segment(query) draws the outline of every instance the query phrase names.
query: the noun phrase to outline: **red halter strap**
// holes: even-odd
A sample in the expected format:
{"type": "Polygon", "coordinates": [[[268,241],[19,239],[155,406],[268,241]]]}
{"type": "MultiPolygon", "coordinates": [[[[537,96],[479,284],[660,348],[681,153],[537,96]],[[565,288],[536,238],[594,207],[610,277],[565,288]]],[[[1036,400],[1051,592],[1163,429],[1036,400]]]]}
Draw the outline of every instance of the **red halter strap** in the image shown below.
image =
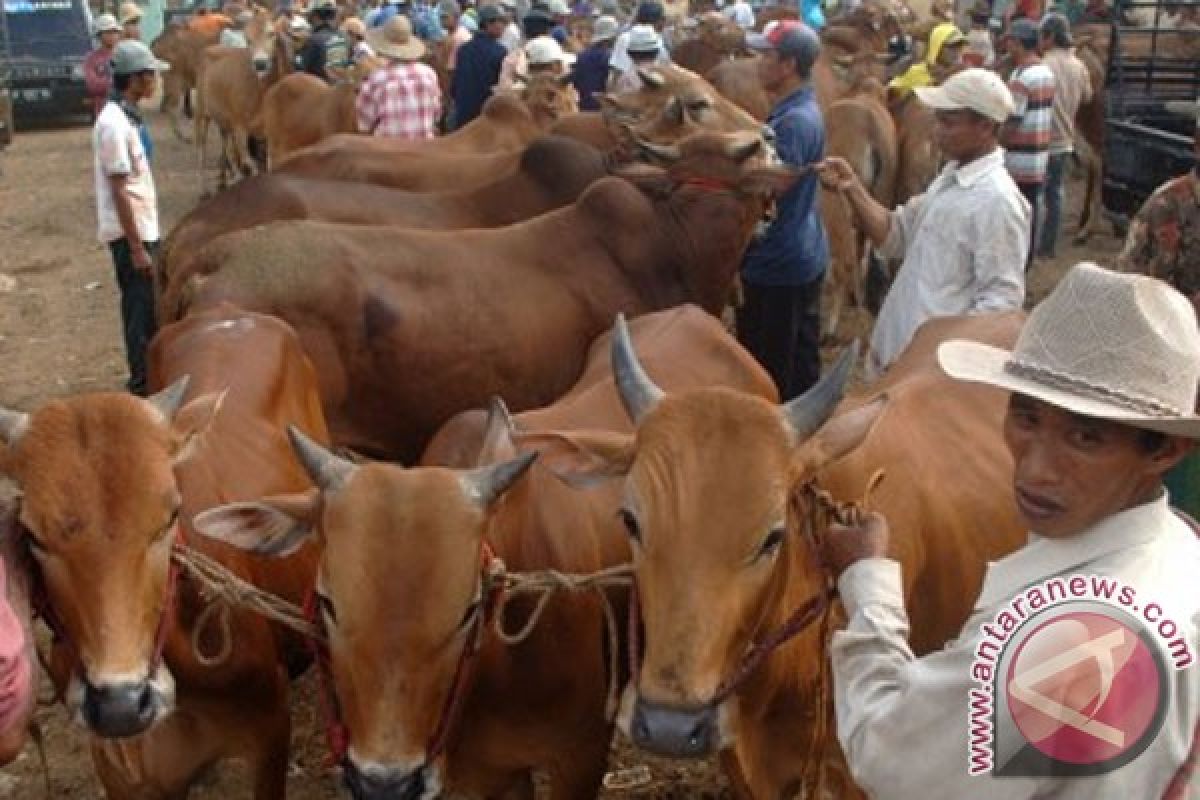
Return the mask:
{"type": "Polygon", "coordinates": [[[319,607],[318,596],[315,587],[307,593],[304,604],[304,615],[321,638],[307,638],[309,649],[317,668],[320,681],[319,695],[328,749],[327,766],[340,766],[345,762],[349,741],[349,732],[343,720],[332,673],[331,653],[327,641],[327,632],[322,612],[319,607]]]}

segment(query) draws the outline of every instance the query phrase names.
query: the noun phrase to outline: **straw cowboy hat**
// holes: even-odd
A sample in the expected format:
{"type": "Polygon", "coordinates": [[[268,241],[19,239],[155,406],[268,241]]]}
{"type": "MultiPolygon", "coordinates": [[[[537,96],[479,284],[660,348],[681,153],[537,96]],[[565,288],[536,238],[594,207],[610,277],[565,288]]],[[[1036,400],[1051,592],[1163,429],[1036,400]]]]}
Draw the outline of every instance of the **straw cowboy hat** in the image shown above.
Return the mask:
{"type": "Polygon", "coordinates": [[[124,25],[139,21],[143,17],[143,13],[140,7],[134,2],[125,2],[120,6],[119,13],[119,18],[121,25],[124,25]]]}
{"type": "Polygon", "coordinates": [[[427,52],[424,43],[413,35],[411,21],[405,15],[395,15],[383,27],[371,30],[367,35],[367,42],[378,55],[399,60],[417,60],[427,52]]]}
{"type": "Polygon", "coordinates": [[[1200,418],[1194,412],[1200,375],[1200,331],[1191,301],[1164,282],[1146,276],[1114,272],[1086,262],[1073,267],[1054,290],[1030,315],[1012,352],[964,339],[947,341],[938,348],[938,360],[944,371],[956,379],[983,383],[1026,395],[1078,414],[1177,436],[1200,438],[1200,418]]]}

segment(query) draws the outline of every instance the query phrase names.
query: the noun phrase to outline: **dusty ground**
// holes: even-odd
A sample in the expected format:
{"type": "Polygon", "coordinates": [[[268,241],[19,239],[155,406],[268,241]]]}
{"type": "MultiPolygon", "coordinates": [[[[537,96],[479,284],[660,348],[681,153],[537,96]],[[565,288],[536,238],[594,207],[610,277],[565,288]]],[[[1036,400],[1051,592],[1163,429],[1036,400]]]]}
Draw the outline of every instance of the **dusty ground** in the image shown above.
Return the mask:
{"type": "MultiPolygon", "coordinates": [[[[53,396],[77,392],[121,389],[125,377],[115,282],[107,249],[96,243],[89,128],[80,126],[19,133],[13,146],[0,156],[0,364],[0,405],[28,409],[53,396]]],[[[92,774],[83,736],[56,705],[41,708],[37,718],[46,732],[51,798],[99,798],[103,796],[92,774]]],[[[299,683],[295,715],[294,758],[288,796],[294,800],[323,800],[337,796],[336,777],[323,767],[324,747],[309,677],[299,683]]],[[[155,168],[165,231],[195,203],[198,189],[192,148],[174,140],[161,117],[150,114],[157,146],[155,168]]],[[[721,797],[723,782],[711,765],[655,764],[648,781],[635,789],[606,792],[605,797],[721,797]]],[[[1040,299],[1067,266],[1086,257],[1103,262],[1112,258],[1119,243],[1103,225],[1103,235],[1095,237],[1086,249],[1074,247],[1065,236],[1056,262],[1037,265],[1031,279],[1031,295],[1040,299]]],[[[32,745],[17,763],[0,771],[0,798],[35,798],[43,796],[43,780],[32,745]]],[[[235,764],[222,769],[192,795],[199,800],[249,797],[235,764]]],[[[613,760],[613,769],[638,769],[651,761],[620,746],[613,760]]],[[[864,330],[869,323],[860,315],[848,327],[864,330]]],[[[1074,185],[1072,200],[1077,204],[1080,186],[1074,185]]]]}

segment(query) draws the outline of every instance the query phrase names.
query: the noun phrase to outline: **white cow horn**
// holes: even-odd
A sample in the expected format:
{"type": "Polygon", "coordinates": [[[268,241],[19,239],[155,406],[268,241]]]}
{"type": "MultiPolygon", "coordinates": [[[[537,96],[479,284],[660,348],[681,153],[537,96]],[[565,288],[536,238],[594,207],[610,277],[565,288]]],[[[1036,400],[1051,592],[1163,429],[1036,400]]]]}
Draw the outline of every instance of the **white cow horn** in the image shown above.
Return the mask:
{"type": "Polygon", "coordinates": [[[190,381],[190,375],[183,375],[167,387],[146,399],[162,416],[165,421],[169,422],[173,420],[181,405],[190,381]]]}
{"type": "Polygon", "coordinates": [[[353,463],[336,455],[308,436],[294,425],[290,425],[287,430],[290,443],[297,458],[314,484],[323,491],[332,492],[341,489],[346,483],[356,467],[353,463]]]}
{"type": "Polygon", "coordinates": [[[798,440],[803,441],[815,433],[830,417],[841,400],[858,355],[859,344],[856,339],[840,356],[832,368],[819,380],[817,384],[800,396],[783,405],[781,410],[798,440]]]}
{"type": "Polygon", "coordinates": [[[16,444],[27,429],[29,424],[29,413],[0,408],[0,438],[5,444],[12,446],[16,444]]]}
{"type": "Polygon", "coordinates": [[[653,383],[641,365],[631,342],[623,312],[617,316],[612,337],[611,361],[619,396],[629,416],[635,423],[641,420],[664,396],[663,391],[653,383]]]}
{"type": "Polygon", "coordinates": [[[521,455],[514,459],[494,465],[474,469],[464,472],[462,478],[463,486],[469,498],[483,508],[487,508],[512,486],[515,482],[530,466],[539,454],[535,450],[521,455]]]}

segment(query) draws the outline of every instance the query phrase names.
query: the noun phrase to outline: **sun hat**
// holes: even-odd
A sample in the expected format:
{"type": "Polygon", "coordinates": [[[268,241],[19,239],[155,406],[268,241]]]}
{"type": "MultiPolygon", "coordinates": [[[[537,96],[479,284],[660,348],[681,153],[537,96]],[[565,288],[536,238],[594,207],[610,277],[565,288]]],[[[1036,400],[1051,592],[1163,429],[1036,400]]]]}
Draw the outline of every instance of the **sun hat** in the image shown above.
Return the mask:
{"type": "Polygon", "coordinates": [[[789,20],[787,21],[772,21],[765,26],[762,33],[747,35],[746,40],[747,47],[757,50],[774,50],[782,57],[794,59],[805,69],[810,68],[816,61],[820,53],[820,38],[810,27],[799,21],[789,20]]]}
{"type": "Polygon", "coordinates": [[[1012,352],[977,342],[951,339],[938,347],[938,360],[943,370],[954,379],[983,383],[1026,395],[1078,414],[1178,436],[1200,439],[1200,417],[1194,413],[1200,376],[1200,332],[1192,302],[1165,282],[1143,275],[1118,273],[1084,261],[1071,269],[1052,292],[1030,314],[1012,352]]]}
{"type": "Polygon", "coordinates": [[[142,18],[143,13],[140,7],[134,2],[126,2],[121,4],[119,11],[119,19],[122,26],[138,21],[142,18]]]}
{"type": "Polygon", "coordinates": [[[293,36],[306,35],[311,31],[311,26],[304,17],[298,15],[291,18],[289,22],[289,31],[293,36]]]}
{"type": "Polygon", "coordinates": [[[111,61],[113,73],[117,75],[130,75],[145,72],[161,72],[170,70],[169,64],[156,58],[148,47],[138,40],[128,39],[118,43],[114,49],[111,61]]]}
{"type": "Polygon", "coordinates": [[[592,41],[605,41],[615,39],[619,31],[619,26],[617,21],[614,17],[607,15],[596,18],[593,26],[592,41]]]}
{"type": "Polygon", "coordinates": [[[97,16],[94,21],[94,36],[107,32],[121,32],[121,26],[114,15],[108,13],[104,13],[97,16]]]}
{"type": "Polygon", "coordinates": [[[953,75],[938,87],[917,87],[914,92],[922,103],[938,111],[971,110],[996,122],[1003,123],[1015,110],[1012,95],[1002,79],[992,71],[980,68],[969,68],[953,75]]]}
{"type": "Polygon", "coordinates": [[[344,33],[355,36],[359,38],[365,38],[367,29],[364,22],[358,17],[349,17],[342,23],[342,29],[344,33]]]}
{"type": "Polygon", "coordinates": [[[567,66],[573,65],[576,59],[574,55],[565,52],[555,39],[549,36],[539,36],[529,41],[525,46],[525,54],[528,65],[537,66],[548,65],[557,62],[567,66]]]}
{"type": "Polygon", "coordinates": [[[656,53],[660,51],[662,46],[661,38],[651,25],[639,24],[631,27],[627,49],[627,53],[656,53]]]}
{"type": "Polygon", "coordinates": [[[418,59],[426,53],[426,47],[420,39],[414,36],[411,22],[407,16],[397,15],[389,19],[382,27],[373,29],[367,33],[367,41],[376,54],[393,59],[410,61],[418,59]]]}

